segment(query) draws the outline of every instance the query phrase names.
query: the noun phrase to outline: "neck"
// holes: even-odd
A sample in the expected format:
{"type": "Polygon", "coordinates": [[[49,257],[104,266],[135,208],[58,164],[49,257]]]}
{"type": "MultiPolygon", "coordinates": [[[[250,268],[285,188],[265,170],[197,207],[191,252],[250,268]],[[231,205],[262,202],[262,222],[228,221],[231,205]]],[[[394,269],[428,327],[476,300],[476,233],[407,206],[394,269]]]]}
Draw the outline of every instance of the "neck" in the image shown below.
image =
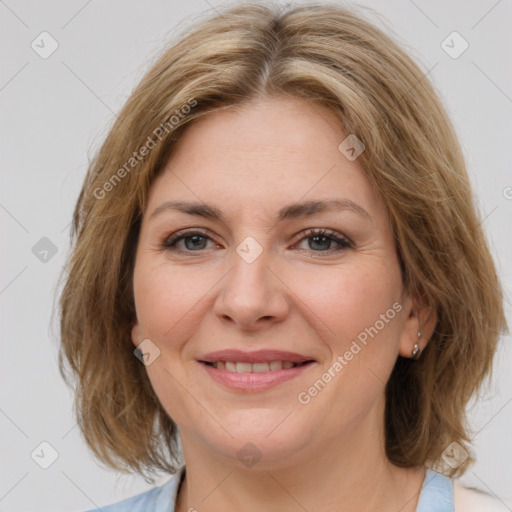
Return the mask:
{"type": "Polygon", "coordinates": [[[377,436],[373,421],[368,421],[366,425],[360,423],[351,431],[330,440],[313,438],[310,444],[287,458],[287,463],[266,463],[263,459],[251,468],[240,467],[239,461],[233,462],[209,451],[182,434],[182,442],[186,465],[186,477],[181,487],[176,506],[176,512],[186,512],[193,510],[212,512],[219,510],[253,512],[269,511],[290,512],[297,510],[331,512],[397,512],[415,512],[425,473],[424,468],[401,468],[390,463],[385,455],[383,427],[377,436]]]}

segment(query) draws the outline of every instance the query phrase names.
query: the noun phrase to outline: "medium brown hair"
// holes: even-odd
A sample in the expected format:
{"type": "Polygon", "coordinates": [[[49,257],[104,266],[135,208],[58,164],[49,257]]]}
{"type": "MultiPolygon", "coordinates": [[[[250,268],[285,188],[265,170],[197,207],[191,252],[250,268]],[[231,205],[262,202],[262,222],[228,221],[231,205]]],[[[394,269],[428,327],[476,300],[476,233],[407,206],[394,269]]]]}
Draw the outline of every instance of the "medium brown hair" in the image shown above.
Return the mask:
{"type": "MultiPolygon", "coordinates": [[[[433,466],[440,462],[443,450],[453,441],[468,449],[470,437],[466,420],[466,404],[489,375],[499,335],[506,327],[500,285],[475,207],[461,149],[441,103],[424,73],[393,40],[354,11],[330,4],[300,6],[285,10],[245,2],[199,22],[160,56],[127,101],[90,166],[74,212],[71,250],[60,298],[60,370],[67,383],[76,383],[76,416],[84,438],[100,461],[118,470],[140,472],[149,482],[156,469],[174,473],[178,460],[177,427],[161,405],[150,384],[143,364],[134,356],[130,333],[135,316],[132,276],[140,222],[152,182],[165,165],[184,129],[197,119],[220,109],[240,107],[265,96],[290,96],[332,109],[346,133],[356,135],[367,148],[358,158],[369,180],[376,188],[389,210],[406,289],[437,313],[437,327],[418,361],[398,357],[386,389],[385,433],[387,457],[398,466],[433,466]]],[[[445,468],[453,476],[466,470],[470,457],[458,468],[445,468]]]]}

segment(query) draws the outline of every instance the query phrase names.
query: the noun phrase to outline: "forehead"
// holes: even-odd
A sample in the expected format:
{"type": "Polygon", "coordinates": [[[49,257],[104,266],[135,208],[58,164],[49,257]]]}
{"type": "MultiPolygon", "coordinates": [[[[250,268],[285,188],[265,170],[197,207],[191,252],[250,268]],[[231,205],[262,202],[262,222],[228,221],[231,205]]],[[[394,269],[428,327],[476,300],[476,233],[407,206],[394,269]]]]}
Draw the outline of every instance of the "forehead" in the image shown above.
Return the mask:
{"type": "Polygon", "coordinates": [[[174,199],[185,199],[215,204],[225,212],[257,211],[261,207],[279,207],[294,201],[344,197],[358,203],[378,216],[386,211],[382,202],[369,182],[357,160],[351,161],[337,148],[347,136],[338,118],[326,107],[318,105],[312,106],[302,99],[274,97],[246,105],[241,109],[229,109],[208,114],[187,128],[178,142],[172,157],[151,186],[147,210],[152,210],[162,202],[174,199]]]}

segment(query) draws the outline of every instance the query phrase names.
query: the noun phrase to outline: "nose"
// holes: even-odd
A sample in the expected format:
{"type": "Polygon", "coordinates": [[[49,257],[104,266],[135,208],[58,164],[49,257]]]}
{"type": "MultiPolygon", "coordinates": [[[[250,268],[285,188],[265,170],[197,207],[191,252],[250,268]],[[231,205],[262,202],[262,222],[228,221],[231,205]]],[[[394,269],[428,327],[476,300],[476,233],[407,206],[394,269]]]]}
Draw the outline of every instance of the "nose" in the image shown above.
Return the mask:
{"type": "Polygon", "coordinates": [[[246,260],[237,253],[233,252],[232,267],[222,281],[222,287],[216,299],[214,306],[214,312],[223,322],[232,324],[245,331],[256,331],[267,328],[281,322],[286,318],[290,306],[288,288],[276,270],[270,267],[276,267],[264,251],[254,261],[246,260]]]}

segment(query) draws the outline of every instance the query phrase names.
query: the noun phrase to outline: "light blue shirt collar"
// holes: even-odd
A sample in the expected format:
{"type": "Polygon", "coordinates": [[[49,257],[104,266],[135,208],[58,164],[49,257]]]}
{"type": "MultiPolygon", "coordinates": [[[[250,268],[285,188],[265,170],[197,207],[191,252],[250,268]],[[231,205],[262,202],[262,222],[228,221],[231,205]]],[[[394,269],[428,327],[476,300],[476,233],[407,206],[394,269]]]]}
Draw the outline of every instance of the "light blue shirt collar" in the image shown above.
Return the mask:
{"type": "MultiPolygon", "coordinates": [[[[105,512],[174,512],[179,488],[185,473],[185,466],[183,465],[178,470],[176,474],[165,484],[112,505],[94,509],[86,512],[100,511],[105,512]]],[[[453,487],[452,479],[434,471],[427,469],[417,505],[416,512],[454,512],[453,487]]]]}
{"type": "Polygon", "coordinates": [[[453,480],[452,479],[440,473],[427,469],[417,507],[415,512],[454,512],[453,480]]]}

